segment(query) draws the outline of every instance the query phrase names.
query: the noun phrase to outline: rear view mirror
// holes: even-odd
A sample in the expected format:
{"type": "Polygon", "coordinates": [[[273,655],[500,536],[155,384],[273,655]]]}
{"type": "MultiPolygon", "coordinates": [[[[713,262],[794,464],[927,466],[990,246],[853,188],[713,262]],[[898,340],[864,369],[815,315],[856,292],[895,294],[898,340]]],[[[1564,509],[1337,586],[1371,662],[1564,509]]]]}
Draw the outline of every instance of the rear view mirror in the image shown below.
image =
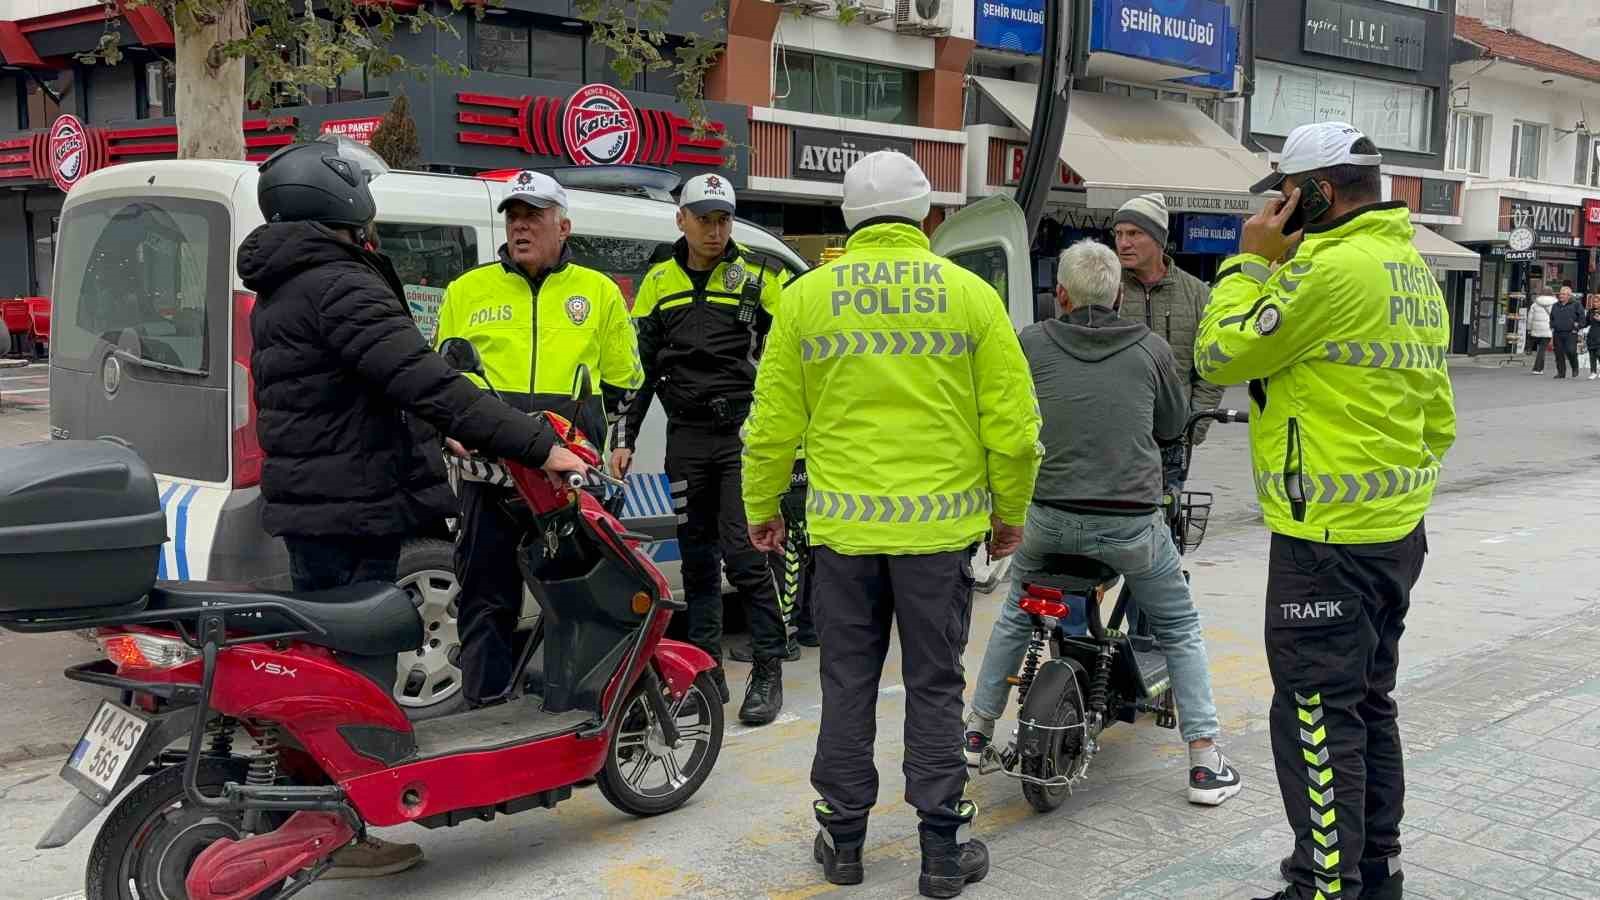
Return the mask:
{"type": "Polygon", "coordinates": [[[592,396],[593,390],[591,382],[590,370],[587,365],[581,363],[576,367],[572,393],[572,402],[580,404],[585,403],[592,396]]]}
{"type": "Polygon", "coordinates": [[[440,354],[451,367],[464,374],[483,375],[483,367],[480,355],[473,344],[467,339],[460,337],[450,337],[442,343],[439,350],[440,354]]]}

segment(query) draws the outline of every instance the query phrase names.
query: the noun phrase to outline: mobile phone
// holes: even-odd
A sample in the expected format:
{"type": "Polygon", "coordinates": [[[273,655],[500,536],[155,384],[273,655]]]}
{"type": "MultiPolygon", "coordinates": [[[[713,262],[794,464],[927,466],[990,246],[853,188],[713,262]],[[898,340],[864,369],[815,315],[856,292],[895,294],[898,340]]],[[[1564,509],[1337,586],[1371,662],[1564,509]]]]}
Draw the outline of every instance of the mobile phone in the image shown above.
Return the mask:
{"type": "Polygon", "coordinates": [[[1282,229],[1282,234],[1291,235],[1303,229],[1308,222],[1314,222],[1326,214],[1331,207],[1331,203],[1321,189],[1319,181],[1311,180],[1302,185],[1300,199],[1295,210],[1285,222],[1282,229]]]}

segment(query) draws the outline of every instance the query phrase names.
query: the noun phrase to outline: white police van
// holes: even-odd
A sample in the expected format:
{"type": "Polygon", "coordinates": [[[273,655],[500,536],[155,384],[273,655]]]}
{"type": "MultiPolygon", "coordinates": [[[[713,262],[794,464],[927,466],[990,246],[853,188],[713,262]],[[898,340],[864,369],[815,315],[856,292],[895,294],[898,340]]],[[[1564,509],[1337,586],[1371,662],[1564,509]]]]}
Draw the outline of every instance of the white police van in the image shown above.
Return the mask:
{"type": "MultiPolygon", "coordinates": [[[[53,439],[110,438],[136,449],[157,473],[170,539],[161,556],[159,578],[222,581],[288,589],[287,551],[260,528],[260,460],[250,376],[250,313],[254,300],[235,272],[236,248],[262,220],[256,201],[257,167],[248,163],[206,160],[132,163],[109,167],[86,176],[68,195],[61,215],[54,279],[50,422],[53,439]]],[[[508,189],[503,180],[394,172],[373,181],[382,251],[394,260],[419,327],[431,337],[444,287],[465,269],[493,260],[506,235],[496,206],[508,189]]],[[[415,715],[447,711],[460,701],[451,535],[441,532],[409,543],[401,560],[401,584],[413,593],[429,629],[429,643],[402,659],[396,697],[415,715]]],[[[569,190],[574,261],[612,275],[629,299],[661,245],[677,240],[674,205],[661,200],[578,188],[580,177],[569,190]]],[[[937,235],[939,250],[987,276],[1006,294],[1018,328],[1034,319],[1027,239],[1020,212],[1010,201],[978,203],[948,222],[937,235]]],[[[664,416],[656,404],[640,436],[624,514],[636,530],[667,535],[675,519],[664,466],[664,416]]],[[[734,239],[782,263],[788,277],[803,271],[807,264],[774,234],[740,221],[734,239]]],[[[650,545],[651,554],[675,583],[679,556],[675,538],[650,545]]]]}

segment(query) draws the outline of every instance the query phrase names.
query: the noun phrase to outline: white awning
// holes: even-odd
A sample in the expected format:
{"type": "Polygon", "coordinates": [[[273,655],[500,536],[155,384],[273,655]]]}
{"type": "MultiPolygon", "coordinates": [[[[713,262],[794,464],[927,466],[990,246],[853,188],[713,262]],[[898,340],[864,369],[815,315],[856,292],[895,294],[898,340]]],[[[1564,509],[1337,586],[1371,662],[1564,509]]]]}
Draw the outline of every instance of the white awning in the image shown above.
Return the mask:
{"type": "Polygon", "coordinates": [[[1476,272],[1480,270],[1481,258],[1478,253],[1451,241],[1423,225],[1412,223],[1415,230],[1414,245],[1429,267],[1437,271],[1465,271],[1476,272]]]}
{"type": "MultiPolygon", "coordinates": [[[[1060,158],[1085,181],[1088,208],[1113,210],[1139,194],[1158,191],[1164,194],[1170,211],[1248,215],[1265,205],[1267,197],[1249,193],[1249,187],[1271,171],[1268,163],[1245,148],[1195,106],[1167,101],[1144,100],[1097,93],[1073,92],[1060,158]]],[[[970,80],[1022,130],[1031,128],[1036,96],[1036,85],[973,75],[970,80]]]]}

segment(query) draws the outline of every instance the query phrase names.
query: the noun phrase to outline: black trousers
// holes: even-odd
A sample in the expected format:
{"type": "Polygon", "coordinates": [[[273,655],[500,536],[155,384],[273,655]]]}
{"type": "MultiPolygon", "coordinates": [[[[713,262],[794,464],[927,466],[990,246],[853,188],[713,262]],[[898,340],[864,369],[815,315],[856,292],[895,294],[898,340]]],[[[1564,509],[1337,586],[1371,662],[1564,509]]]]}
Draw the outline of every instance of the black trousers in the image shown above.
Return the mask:
{"type": "Polygon", "coordinates": [[[331,589],[365,581],[393,583],[397,580],[398,562],[403,540],[400,536],[378,537],[343,536],[339,537],[316,537],[286,536],[285,541],[290,559],[291,576],[294,590],[300,592],[331,589]]]}
{"type": "Polygon", "coordinates": [[[1535,336],[1531,338],[1536,354],[1532,371],[1537,372],[1543,372],[1545,365],[1546,351],[1551,339],[1548,337],[1541,337],[1535,336]]]}
{"type": "Polygon", "coordinates": [[[787,632],[779,608],[777,591],[769,558],[750,543],[741,494],[741,442],[736,429],[669,422],[665,461],[675,506],[680,512],[677,532],[682,559],[681,568],[688,619],[688,640],[708,653],[720,664],[722,658],[723,616],[721,570],[725,565],[729,579],[747,604],[753,654],[756,659],[783,659],[787,651],[787,632]]]}
{"type": "Polygon", "coordinates": [[[1393,692],[1398,668],[1398,649],[1413,586],[1419,578],[1428,547],[1423,523],[1407,537],[1396,542],[1368,545],[1329,545],[1273,534],[1269,562],[1265,640],[1274,693],[1269,721],[1280,792],[1296,840],[1290,868],[1292,897],[1357,900],[1364,872],[1382,871],[1399,852],[1405,788],[1403,758],[1393,692]]]}
{"type": "Polygon", "coordinates": [[[1566,377],[1570,368],[1572,376],[1576,377],[1578,370],[1577,337],[1574,332],[1559,332],[1554,335],[1556,363],[1558,377],[1566,377]]]}
{"type": "Polygon", "coordinates": [[[961,748],[964,677],[962,657],[968,639],[973,590],[972,549],[925,555],[844,555],[825,547],[814,547],[816,602],[815,617],[821,645],[820,669],[823,703],[811,781],[821,797],[818,813],[834,836],[862,833],[878,795],[879,779],[873,756],[877,721],[876,708],[881,677],[893,626],[898,625],[906,703],[903,764],[907,802],[917,810],[924,825],[937,829],[955,828],[970,820],[960,808],[968,773],[961,748]]]}
{"type": "Polygon", "coordinates": [[[524,646],[514,631],[522,611],[523,581],[515,558],[522,531],[501,504],[515,495],[512,490],[478,482],[463,481],[458,488],[461,507],[455,562],[460,591],[458,597],[458,623],[461,645],[460,662],[463,678],[463,694],[471,706],[496,698],[511,685],[517,658],[524,646]]]}
{"type": "Polygon", "coordinates": [[[805,507],[806,503],[806,487],[802,485],[792,490],[781,499],[781,512],[786,524],[787,533],[784,551],[774,564],[780,567],[780,587],[779,604],[784,620],[802,631],[815,628],[810,590],[814,582],[812,554],[806,529],[805,507]]]}
{"type": "Polygon", "coordinates": [[[1591,375],[1600,371],[1600,347],[1591,346],[1588,349],[1591,375]]]}

